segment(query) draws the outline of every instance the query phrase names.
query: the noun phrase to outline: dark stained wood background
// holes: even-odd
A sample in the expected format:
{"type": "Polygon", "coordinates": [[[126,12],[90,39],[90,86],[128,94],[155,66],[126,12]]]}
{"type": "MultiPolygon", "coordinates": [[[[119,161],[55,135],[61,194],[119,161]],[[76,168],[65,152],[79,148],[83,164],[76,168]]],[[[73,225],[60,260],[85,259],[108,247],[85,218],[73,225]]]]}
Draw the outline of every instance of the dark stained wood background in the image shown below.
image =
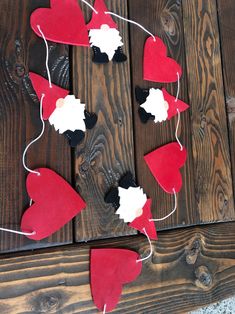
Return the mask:
{"type": "MultiPolygon", "coordinates": [[[[180,98],[189,103],[191,109],[181,115],[180,139],[188,151],[188,161],[182,170],[183,188],[178,196],[178,208],[176,214],[167,220],[156,225],[158,230],[175,229],[159,232],[159,241],[154,242],[154,256],[144,263],[142,274],[137,281],[125,286],[121,300],[114,313],[182,313],[232,295],[235,288],[235,222],[225,223],[235,219],[233,191],[233,183],[235,176],[234,137],[235,59],[235,2],[231,0],[127,0],[105,0],[109,9],[138,22],[163,39],[167,45],[169,54],[181,64],[183,69],[180,98]]],[[[92,54],[91,49],[61,45],[49,42],[50,55],[49,62],[53,82],[69,89],[87,105],[89,111],[95,111],[99,116],[96,128],[86,134],[85,142],[75,150],[70,150],[64,138],[47,125],[44,137],[28,151],[28,163],[31,167],[46,166],[52,168],[72,183],[87,202],[87,209],[72,222],[48,239],[36,243],[23,237],[0,232],[0,312],[4,314],[53,312],[58,313],[97,313],[90,296],[89,279],[89,247],[121,247],[133,249],[144,255],[148,253],[148,245],[146,239],[127,227],[114,213],[113,208],[104,204],[103,199],[105,193],[127,170],[131,170],[139,183],[153,200],[153,216],[157,218],[166,215],[173,207],[172,198],[161,190],[143,161],[143,155],[160,146],[174,140],[176,119],[157,125],[149,121],[147,125],[140,124],[134,93],[135,86],[146,87],[165,86],[170,93],[176,94],[177,84],[160,85],[142,80],[142,68],[143,46],[148,35],[135,26],[116,19],[124,42],[124,50],[128,57],[128,62],[121,64],[96,65],[91,62],[92,54]],[[105,241],[101,240],[86,244],[74,243],[116,237],[105,241]],[[56,245],[64,245],[58,248],[49,248],[56,245]],[[35,252],[18,252],[33,249],[35,252]],[[117,238],[126,235],[130,237],[117,238]],[[12,251],[7,255],[2,253],[12,251]],[[35,249],[49,247],[42,250],[35,249]]],[[[37,7],[49,7],[49,0],[0,0],[1,19],[0,24],[0,126],[0,227],[16,229],[20,228],[20,219],[29,202],[25,185],[26,173],[22,166],[22,153],[26,144],[39,133],[41,127],[39,117],[39,103],[28,77],[29,69],[46,77],[45,60],[45,47],[42,40],[33,33],[29,26],[30,13],[37,7]]],[[[87,22],[91,16],[90,9],[81,4],[87,22]]]]}
{"type": "Polygon", "coordinates": [[[200,221],[205,222],[221,221],[234,219],[234,206],[228,138],[226,111],[224,95],[221,59],[217,13],[216,0],[208,1],[195,0],[197,1],[183,0],[184,31],[187,66],[188,82],[188,88],[191,106],[193,153],[196,207],[200,214],[200,221]]]}
{"type": "MultiPolygon", "coordinates": [[[[144,314],[148,313],[181,314],[211,302],[215,302],[234,294],[235,280],[235,230],[233,222],[213,225],[160,232],[158,241],[154,243],[154,253],[153,258],[144,263],[142,273],[135,282],[125,285],[121,299],[116,309],[112,313],[144,314]]],[[[91,299],[89,283],[89,249],[97,246],[97,241],[84,245],[75,245],[36,252],[23,253],[15,255],[4,255],[0,262],[0,308],[1,314],[40,313],[75,313],[92,314],[99,313],[95,307],[91,299]]],[[[99,247],[117,247],[133,249],[143,255],[148,253],[148,244],[143,236],[133,236],[114,240],[99,241],[99,247]]]]}
{"type": "MultiPolygon", "coordinates": [[[[111,63],[103,65],[97,65],[92,62],[92,49],[77,47],[73,47],[73,83],[75,95],[81,98],[87,105],[88,111],[96,112],[98,116],[98,123],[92,132],[86,132],[86,138],[82,145],[78,146],[75,153],[75,165],[76,185],[87,203],[86,209],[77,217],[75,226],[76,240],[81,241],[107,237],[119,236],[136,232],[123,223],[110,205],[105,204],[104,199],[104,195],[113,185],[117,185],[118,180],[129,170],[135,175],[134,168],[134,156],[133,129],[130,78],[130,66],[129,47],[128,24],[123,21],[118,21],[119,28],[124,40],[124,51],[128,58],[127,62],[120,64],[111,63]]],[[[127,4],[122,0],[114,1],[110,0],[106,2],[109,9],[114,12],[122,16],[127,16],[127,4]]],[[[91,17],[91,10],[85,5],[81,5],[85,13],[87,23],[91,17]]]]}

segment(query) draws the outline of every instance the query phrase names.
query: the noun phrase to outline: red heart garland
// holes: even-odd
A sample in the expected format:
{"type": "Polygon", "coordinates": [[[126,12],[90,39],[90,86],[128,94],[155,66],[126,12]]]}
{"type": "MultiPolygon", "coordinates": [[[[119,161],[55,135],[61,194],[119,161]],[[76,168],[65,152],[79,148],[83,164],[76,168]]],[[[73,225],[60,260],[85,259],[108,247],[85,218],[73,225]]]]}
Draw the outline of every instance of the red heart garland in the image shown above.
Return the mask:
{"type": "Polygon", "coordinates": [[[31,27],[36,34],[40,37],[42,36],[38,28],[38,24],[46,39],[54,42],[80,46],[89,46],[89,42],[88,33],[82,12],[79,5],[77,0],[50,0],[51,8],[40,8],[35,10],[32,14],[30,20],[31,27]]]}
{"type": "Polygon", "coordinates": [[[182,74],[182,70],[180,66],[176,61],[169,57],[167,57],[167,49],[164,43],[159,37],[155,36],[156,41],[151,37],[148,38],[145,43],[144,52],[143,78],[145,80],[156,82],[162,82],[166,83],[175,82],[178,80],[177,71],[180,78],[182,74]]]}
{"type": "Polygon", "coordinates": [[[176,141],[163,146],[144,156],[144,159],[153,175],[159,184],[165,192],[173,194],[174,193],[173,188],[177,192],[179,192],[182,186],[182,178],[179,170],[184,164],[186,162],[187,152],[185,148],[181,150],[179,145],[176,141]]]}
{"type": "Polygon", "coordinates": [[[152,200],[150,199],[148,199],[145,204],[143,208],[143,212],[141,216],[140,216],[135,219],[130,224],[129,222],[129,226],[135,229],[140,231],[141,233],[145,234],[143,230],[144,228],[150,239],[157,240],[157,235],[155,225],[153,221],[150,221],[151,218],[152,220],[151,206],[152,200]]]}
{"type": "Polygon", "coordinates": [[[35,203],[27,209],[23,215],[21,222],[21,228],[23,232],[37,232],[33,235],[27,237],[34,240],[40,240],[49,236],[60,229],[83,209],[87,206],[79,195],[66,181],[52,170],[45,168],[40,168],[35,171],[39,171],[40,175],[30,173],[27,178],[26,185],[27,190],[30,197],[35,203]]]}
{"type": "Polygon", "coordinates": [[[91,290],[94,302],[97,308],[102,311],[104,310],[104,306],[106,305],[106,312],[112,311],[116,306],[119,301],[120,296],[122,292],[122,285],[126,284],[133,281],[138,277],[141,272],[142,266],[142,262],[137,262],[139,255],[135,252],[130,250],[124,249],[91,249],[90,267],[91,285],[91,290]]]}
{"type": "Polygon", "coordinates": [[[165,88],[162,88],[163,96],[165,101],[167,101],[169,108],[167,112],[168,117],[167,118],[169,121],[173,116],[177,115],[177,110],[178,108],[179,112],[182,112],[188,109],[189,107],[187,104],[179,99],[178,98],[175,102],[176,98],[168,93],[165,88]]]}
{"type": "Polygon", "coordinates": [[[46,95],[45,96],[43,102],[43,119],[45,120],[49,119],[50,116],[55,109],[56,107],[56,101],[60,98],[65,98],[69,93],[69,91],[58,86],[54,84],[52,84],[52,88],[49,87],[49,83],[48,80],[37,74],[30,71],[29,76],[30,78],[34,89],[40,101],[42,94],[46,95]]]}

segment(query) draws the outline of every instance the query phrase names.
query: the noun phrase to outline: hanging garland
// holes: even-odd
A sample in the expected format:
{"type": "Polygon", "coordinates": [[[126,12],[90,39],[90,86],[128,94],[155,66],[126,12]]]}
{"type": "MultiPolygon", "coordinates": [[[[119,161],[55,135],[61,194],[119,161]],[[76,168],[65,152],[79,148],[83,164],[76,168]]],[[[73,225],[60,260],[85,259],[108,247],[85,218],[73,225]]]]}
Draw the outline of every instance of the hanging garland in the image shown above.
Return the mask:
{"type": "Polygon", "coordinates": [[[31,14],[30,21],[31,27],[36,34],[44,40],[46,51],[46,65],[48,80],[33,72],[29,73],[32,85],[40,101],[40,116],[42,127],[40,134],[26,146],[22,158],[23,167],[29,172],[26,182],[26,186],[30,199],[30,205],[23,215],[21,222],[21,231],[2,228],[0,230],[24,235],[33,240],[40,240],[50,236],[61,228],[85,208],[86,204],[77,192],[61,177],[49,168],[29,169],[25,162],[26,154],[30,146],[43,136],[46,119],[61,134],[66,136],[70,145],[75,148],[84,138],[85,132],[95,127],[98,116],[94,113],[89,113],[83,103],[68,91],[52,83],[48,63],[49,54],[47,40],[59,43],[93,48],[93,62],[100,64],[112,61],[117,63],[126,61],[127,58],[122,49],[123,43],[115,21],[111,18],[114,16],[137,26],[150,35],[147,39],[144,46],[143,69],[143,80],[166,83],[178,82],[178,87],[176,97],[171,95],[164,89],[143,89],[137,86],[135,90],[136,99],[139,104],[139,117],[144,124],[151,120],[158,124],[177,115],[177,123],[175,133],[176,142],[170,143],[158,148],[144,156],[145,161],[157,182],[165,192],[174,195],[175,206],[170,213],[161,218],[153,218],[151,211],[151,199],[148,199],[143,189],[136,184],[131,173],[127,173],[118,181],[118,187],[112,187],[103,198],[106,203],[112,204],[120,218],[130,226],[144,234],[149,242],[150,251],[148,255],[142,258],[135,252],[127,249],[91,249],[90,267],[91,289],[94,302],[98,309],[104,313],[112,311],[118,303],[122,290],[123,285],[135,280],[141,272],[142,262],[150,258],[153,252],[151,240],[158,240],[154,222],[164,220],[171,216],[177,210],[177,194],[182,188],[182,178],[179,170],[186,163],[187,151],[178,138],[178,129],[180,121],[180,113],[190,108],[187,104],[178,99],[182,72],[180,65],[167,55],[167,47],[160,38],[154,35],[140,24],[108,10],[103,0],[95,0],[94,6],[84,0],[80,0],[93,10],[90,22],[86,25],[83,15],[77,0],[50,0],[50,8],[43,8],[37,9],[31,14]]]}

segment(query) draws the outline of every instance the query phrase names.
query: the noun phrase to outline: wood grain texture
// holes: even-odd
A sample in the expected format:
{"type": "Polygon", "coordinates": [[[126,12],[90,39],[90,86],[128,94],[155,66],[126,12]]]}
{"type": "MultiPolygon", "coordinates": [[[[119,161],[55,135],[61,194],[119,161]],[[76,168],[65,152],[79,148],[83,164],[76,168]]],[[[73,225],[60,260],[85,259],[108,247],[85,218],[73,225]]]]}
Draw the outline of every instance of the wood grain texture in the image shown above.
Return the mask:
{"type": "MultiPolygon", "coordinates": [[[[196,308],[225,298],[234,294],[235,284],[235,223],[224,223],[206,226],[181,229],[159,233],[159,241],[153,243],[154,251],[152,258],[144,263],[142,273],[135,282],[125,285],[121,299],[113,313],[164,314],[182,314],[196,308]]],[[[21,253],[16,256],[3,256],[0,262],[0,308],[1,314],[40,313],[58,313],[63,314],[74,313],[98,313],[91,299],[89,283],[89,251],[91,247],[118,247],[136,250],[143,256],[147,254],[149,249],[146,238],[139,236],[101,242],[97,241],[88,245],[76,245],[37,251],[33,253],[21,253]]]]}
{"type": "MultiPolygon", "coordinates": [[[[76,185],[87,203],[87,208],[81,214],[76,221],[76,240],[81,241],[100,238],[119,236],[136,232],[123,223],[115,213],[113,207],[104,203],[104,197],[108,190],[129,170],[134,174],[134,159],[133,136],[130,77],[129,66],[128,26],[125,22],[117,20],[117,23],[124,42],[123,50],[128,57],[128,62],[117,64],[110,62],[104,65],[97,65],[92,62],[92,48],[73,47],[73,71],[72,69],[74,91],[75,95],[85,102],[89,111],[94,112],[98,115],[98,120],[97,124],[93,130],[86,132],[86,138],[82,145],[79,145],[76,151],[75,160],[76,185]]],[[[127,16],[127,3],[121,0],[113,1],[110,0],[105,2],[109,9],[123,16],[127,16]]],[[[87,23],[90,19],[91,15],[91,10],[83,5],[87,23]]]]}
{"type": "MultiPolygon", "coordinates": [[[[33,71],[46,77],[45,60],[45,47],[43,41],[34,34],[29,25],[29,20],[31,12],[38,7],[48,6],[49,1],[36,1],[24,0],[20,1],[8,0],[1,0],[0,5],[0,11],[2,15],[0,26],[1,45],[0,50],[0,121],[1,125],[0,138],[0,177],[1,181],[0,190],[0,227],[19,230],[22,213],[29,205],[29,199],[25,186],[25,182],[27,174],[22,165],[22,154],[26,144],[38,135],[41,129],[41,123],[39,117],[39,103],[31,84],[28,74],[29,70],[33,71]]],[[[71,176],[71,166],[70,150],[64,138],[57,134],[46,122],[46,131],[41,139],[29,149],[27,156],[27,164],[33,168],[40,166],[51,168],[69,180],[71,176]]],[[[72,242],[72,229],[70,223],[58,232],[48,239],[38,242],[30,241],[26,237],[0,232],[0,251],[23,250],[72,242]]],[[[50,54],[49,61],[53,82],[68,88],[69,73],[68,68],[68,48],[62,45],[49,43],[50,54]]]]}
{"type": "Polygon", "coordinates": [[[200,221],[205,222],[223,221],[235,219],[230,163],[227,126],[223,85],[217,15],[216,0],[209,1],[195,0],[197,1],[183,0],[184,31],[187,66],[189,96],[191,105],[192,135],[195,185],[196,207],[200,214],[200,221]]]}
{"type": "MultiPolygon", "coordinates": [[[[233,0],[221,1],[223,0],[218,0],[218,12],[220,31],[220,35],[222,55],[222,59],[224,79],[224,85],[226,100],[226,105],[228,117],[229,134],[230,144],[230,156],[232,165],[233,173],[232,171],[233,182],[235,182],[235,70],[235,58],[230,56],[235,56],[235,22],[234,24],[235,16],[235,3],[233,0]]],[[[235,192],[235,185],[234,190],[235,192]]]]}
{"type": "MultiPolygon", "coordinates": [[[[142,71],[143,49],[145,41],[148,35],[136,26],[130,26],[131,41],[132,71],[133,105],[135,133],[134,137],[135,141],[135,149],[137,173],[138,181],[153,200],[152,211],[155,218],[163,217],[169,213],[174,206],[173,197],[165,193],[160,187],[155,180],[143,159],[143,156],[156,148],[175,140],[175,130],[177,121],[177,117],[165,122],[156,124],[150,120],[146,125],[141,123],[138,113],[138,105],[134,96],[134,89],[136,85],[145,88],[164,86],[172,95],[176,95],[177,89],[177,83],[171,84],[160,84],[144,81],[142,71]]],[[[129,17],[134,20],[143,25],[150,31],[164,40],[168,50],[168,55],[175,59],[182,66],[183,74],[180,83],[180,98],[188,103],[187,78],[185,64],[185,59],[183,30],[180,1],[168,0],[160,0],[156,1],[148,0],[144,1],[138,0],[129,0],[129,17]]],[[[181,114],[181,122],[179,135],[183,145],[187,148],[188,154],[187,162],[181,170],[183,181],[183,185],[182,189],[178,195],[178,209],[176,213],[166,220],[156,223],[157,229],[161,229],[196,224],[199,220],[199,216],[197,210],[194,205],[194,178],[192,162],[192,152],[190,122],[190,110],[181,114]]]]}

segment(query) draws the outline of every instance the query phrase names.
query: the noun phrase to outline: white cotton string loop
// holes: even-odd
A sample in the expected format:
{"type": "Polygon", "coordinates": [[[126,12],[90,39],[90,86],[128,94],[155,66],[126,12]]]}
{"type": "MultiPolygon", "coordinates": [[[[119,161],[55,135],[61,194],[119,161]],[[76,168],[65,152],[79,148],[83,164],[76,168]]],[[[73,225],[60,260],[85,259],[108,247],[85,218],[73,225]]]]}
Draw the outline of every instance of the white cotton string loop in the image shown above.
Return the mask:
{"type": "Polygon", "coordinates": [[[180,147],[181,152],[183,149],[183,147],[178,137],[178,131],[180,120],[180,112],[178,108],[177,109],[177,113],[178,117],[177,122],[175,133],[175,137],[180,147]]]}
{"type": "Polygon", "coordinates": [[[156,41],[156,39],[154,35],[143,26],[140,24],[132,20],[127,19],[113,12],[107,11],[106,11],[103,13],[112,15],[118,18],[133,24],[139,27],[144,31],[150,35],[151,37],[152,35],[153,40],[156,41]]]}
{"type": "Polygon", "coordinates": [[[27,145],[23,153],[22,158],[23,167],[29,172],[32,173],[39,175],[40,175],[40,172],[33,170],[27,167],[26,164],[25,159],[27,151],[32,144],[39,140],[42,136],[44,132],[45,128],[45,124],[43,118],[42,112],[42,108],[43,100],[45,96],[45,94],[42,94],[40,102],[40,117],[42,124],[42,129],[39,135],[27,145]]]}
{"type": "Polygon", "coordinates": [[[85,0],[81,0],[81,1],[91,8],[94,12],[96,14],[98,14],[98,11],[89,3],[85,0]]]}
{"type": "Polygon", "coordinates": [[[106,314],[106,309],[107,305],[105,303],[103,310],[103,314],[106,314]]]}
{"type": "Polygon", "coordinates": [[[167,215],[161,218],[157,219],[149,219],[149,221],[155,221],[153,222],[165,220],[166,219],[172,215],[176,210],[177,208],[177,195],[174,188],[173,187],[174,196],[174,200],[175,204],[173,210],[167,215]]]}
{"type": "Polygon", "coordinates": [[[4,228],[0,228],[0,231],[2,231],[16,234],[28,236],[31,236],[36,234],[36,232],[34,231],[30,233],[26,232],[15,231],[15,230],[4,228]]]}
{"type": "MultiPolygon", "coordinates": [[[[178,117],[175,133],[175,137],[180,147],[181,152],[183,149],[183,147],[178,137],[178,131],[180,120],[180,112],[178,108],[177,109],[177,113],[178,117]]],[[[175,98],[175,102],[179,101],[178,100],[180,88],[180,81],[179,74],[177,71],[177,93],[175,98]]]]}
{"type": "Polygon", "coordinates": [[[141,259],[139,259],[135,262],[142,262],[148,259],[152,256],[153,252],[152,244],[150,239],[147,233],[145,228],[143,228],[144,233],[146,236],[148,240],[150,248],[150,252],[149,255],[141,259]]]}
{"type": "Polygon", "coordinates": [[[41,34],[45,44],[46,48],[46,67],[48,78],[49,83],[49,87],[52,88],[51,79],[51,77],[48,64],[49,54],[49,50],[47,41],[40,27],[40,25],[37,25],[37,27],[40,33],[41,34]]]}
{"type": "Polygon", "coordinates": [[[177,93],[175,98],[175,102],[179,101],[178,100],[180,88],[180,81],[179,74],[177,71],[177,93]]]}

